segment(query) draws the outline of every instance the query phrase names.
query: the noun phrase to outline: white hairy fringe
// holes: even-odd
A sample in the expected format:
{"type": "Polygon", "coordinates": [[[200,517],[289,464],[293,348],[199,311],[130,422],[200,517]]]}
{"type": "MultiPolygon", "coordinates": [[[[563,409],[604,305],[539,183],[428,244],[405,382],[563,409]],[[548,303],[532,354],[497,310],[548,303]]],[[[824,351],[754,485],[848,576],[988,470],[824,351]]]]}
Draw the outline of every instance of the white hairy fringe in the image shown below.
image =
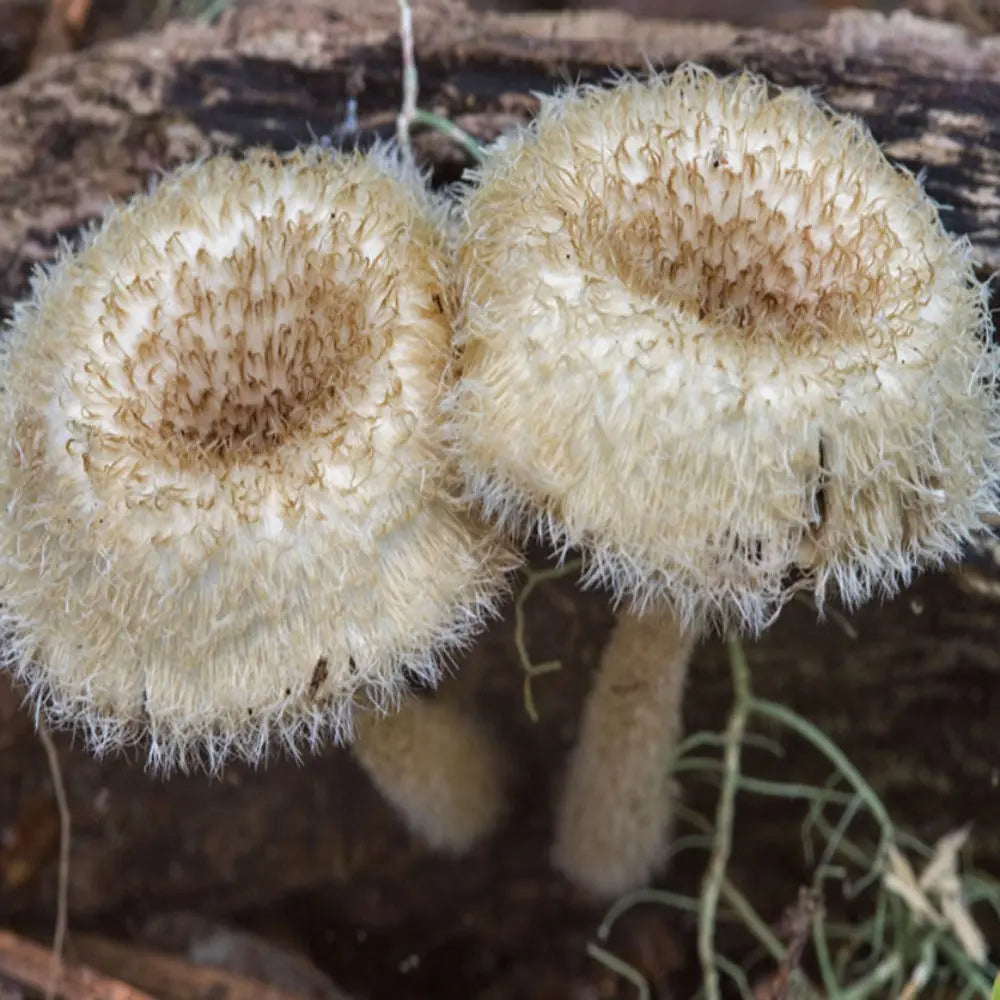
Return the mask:
{"type": "MultiPolygon", "coordinates": [[[[387,457],[379,482],[368,483],[369,468],[344,489],[344,515],[314,537],[296,533],[289,564],[278,547],[254,543],[256,528],[230,539],[228,521],[193,525],[197,539],[172,525],[186,558],[209,537],[232,546],[227,562],[238,559],[248,572],[239,580],[223,565],[232,593],[208,588],[212,608],[246,622],[253,617],[255,586],[290,587],[285,604],[271,599],[267,612],[285,634],[285,614],[306,625],[297,648],[294,636],[273,634],[250,640],[254,691],[246,694],[245,709],[234,706],[243,693],[238,672],[228,680],[200,662],[147,664],[94,659],[82,670],[70,654],[53,670],[35,617],[41,607],[61,619],[86,623],[86,633],[69,637],[57,621],[46,623],[47,635],[65,654],[68,642],[96,642],[101,649],[128,650],[132,621],[157,641],[157,650],[203,652],[231,633],[223,627],[208,640],[193,630],[187,645],[184,622],[170,613],[172,601],[187,602],[196,615],[199,598],[183,575],[160,587],[150,540],[130,548],[125,533],[109,537],[100,511],[73,515],[83,535],[66,546],[64,529],[47,530],[26,490],[40,491],[50,509],[67,470],[43,471],[44,439],[18,418],[2,429],[3,444],[21,483],[5,483],[8,519],[0,570],[0,629],[5,635],[0,665],[20,678],[37,718],[78,733],[98,755],[125,749],[143,753],[153,771],[218,770],[231,758],[259,764],[278,751],[298,757],[327,743],[350,742],[355,709],[386,713],[397,707],[412,680],[432,687],[501,603],[516,558],[492,536],[470,522],[448,494],[450,475],[433,412],[401,412],[402,448],[420,467],[401,473],[395,452],[387,457]],[[297,668],[316,638],[344,663],[330,663],[331,681],[313,697],[297,668]],[[397,575],[373,601],[350,594],[368,576],[353,576],[352,563],[384,565],[397,575]],[[156,706],[147,708],[149,683],[141,705],[127,695],[129,670],[160,677],[156,706]],[[338,609],[382,608],[383,622],[337,621],[338,609]],[[107,616],[97,621],[69,602],[102,593],[107,616]],[[416,600],[421,592],[441,598],[434,615],[416,600]],[[103,675],[105,664],[123,678],[120,690],[103,675]],[[210,699],[217,691],[227,703],[214,715],[210,699]],[[264,662],[274,664],[274,681],[262,682],[264,662]],[[163,671],[174,671],[177,686],[164,688],[163,671]],[[427,509],[429,520],[411,520],[414,509],[427,509]],[[185,690],[194,680],[206,689],[185,690]],[[287,578],[304,571],[309,579],[287,578]]],[[[437,309],[450,312],[446,254],[453,218],[451,207],[426,187],[423,174],[390,144],[379,144],[365,162],[404,187],[419,227],[428,227],[440,245],[414,254],[441,289],[437,309]]],[[[404,357],[394,357],[395,372],[435,399],[449,378],[450,352],[441,317],[418,300],[407,308],[404,357]]],[[[118,225],[130,207],[89,230],[77,255],[69,249],[34,280],[33,298],[17,309],[0,352],[0,369],[8,374],[23,348],[24,331],[43,319],[44,297],[93,245],[118,225]]],[[[193,182],[206,167],[198,162],[153,185],[154,196],[193,182]]],[[[339,508],[327,497],[301,497],[293,483],[289,497],[317,507],[318,525],[339,508]]],[[[314,149],[300,152],[298,166],[317,167],[340,160],[337,154],[314,149]]],[[[172,527],[149,527],[149,506],[142,526],[126,525],[136,537],[172,527]]],[[[30,410],[36,399],[22,394],[28,379],[11,388],[30,410]]],[[[72,321],[71,310],[54,318],[59,325],[72,321]]]]}

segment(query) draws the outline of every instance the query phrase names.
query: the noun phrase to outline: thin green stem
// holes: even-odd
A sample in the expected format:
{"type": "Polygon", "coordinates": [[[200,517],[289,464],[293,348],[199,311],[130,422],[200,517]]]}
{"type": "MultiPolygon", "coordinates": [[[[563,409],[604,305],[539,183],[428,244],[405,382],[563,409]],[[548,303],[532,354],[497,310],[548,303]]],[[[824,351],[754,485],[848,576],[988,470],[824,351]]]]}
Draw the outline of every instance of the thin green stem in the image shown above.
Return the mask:
{"type": "MultiPolygon", "coordinates": [[[[842,836],[837,846],[837,852],[841,859],[857,866],[867,872],[872,868],[871,853],[860,847],[847,837],[842,836]]],[[[816,819],[814,824],[824,841],[828,841],[835,833],[835,829],[825,818],[820,815],[816,819]]],[[[823,864],[816,863],[816,873],[817,879],[824,872],[837,868],[832,859],[823,864]]],[[[847,875],[845,870],[843,878],[846,882],[847,875]]]]}
{"type": "Polygon", "coordinates": [[[536,677],[561,670],[561,661],[557,660],[548,661],[538,664],[533,663],[527,649],[525,634],[525,605],[535,588],[541,583],[563,577],[579,569],[583,561],[576,559],[559,566],[538,570],[528,569],[526,582],[519,592],[514,605],[514,642],[524,674],[523,695],[525,711],[533,723],[539,722],[539,715],[533,697],[532,682],[536,677]]]}
{"type": "Polygon", "coordinates": [[[731,636],[726,640],[734,690],[734,701],[727,728],[724,755],[725,771],[717,805],[713,848],[701,893],[698,926],[698,951],[706,1000],[720,1000],[719,962],[714,945],[714,935],[718,903],[731,851],[736,792],[739,778],[742,742],[751,703],[749,669],[741,643],[737,637],[731,636]]]}
{"type": "Polygon", "coordinates": [[[665,890],[649,889],[644,888],[630,891],[618,899],[607,911],[597,930],[597,937],[603,942],[609,938],[613,926],[622,915],[633,907],[646,903],[658,904],[684,912],[696,913],[700,904],[694,897],[665,890]]]}
{"type": "Polygon", "coordinates": [[[774,960],[780,964],[786,960],[788,953],[786,948],[770,929],[747,898],[727,879],[723,883],[721,893],[726,902],[733,910],[745,926],[774,960]]]}
{"type": "MultiPolygon", "coordinates": [[[[820,789],[813,786],[796,783],[767,780],[740,775],[738,779],[739,790],[764,796],[838,804],[847,806],[857,800],[857,796],[842,792],[820,789]]],[[[705,757],[689,757],[677,762],[673,769],[674,774],[689,772],[711,774],[719,773],[725,774],[725,762],[705,757]]]]}
{"type": "MultiPolygon", "coordinates": [[[[704,746],[719,747],[725,744],[725,734],[710,732],[697,732],[690,735],[680,742],[675,749],[675,760],[679,761],[692,750],[698,749],[704,746]]],[[[778,741],[761,734],[746,733],[744,739],[744,747],[756,747],[766,751],[777,757],[782,758],[786,755],[784,749],[778,741]]]]}
{"type": "MultiPolygon", "coordinates": [[[[803,822],[800,833],[805,857],[809,865],[813,866],[814,860],[811,837],[812,828],[822,816],[825,803],[820,801],[811,805],[803,822]]],[[[823,785],[823,790],[833,790],[842,778],[838,773],[834,772],[823,785]]]]}
{"type": "Polygon", "coordinates": [[[866,1000],[878,991],[887,983],[899,975],[902,968],[902,959],[899,953],[893,953],[881,961],[872,971],[849,988],[836,994],[839,1000],[866,1000]]]}
{"type": "Polygon", "coordinates": [[[953,968],[958,971],[965,981],[975,984],[976,992],[983,1000],[995,1000],[992,996],[993,988],[992,973],[987,973],[983,966],[979,965],[968,956],[960,944],[950,935],[943,935],[935,942],[945,955],[953,968]]]}
{"type": "Polygon", "coordinates": [[[672,839],[670,843],[665,861],[670,861],[682,853],[689,850],[711,850],[712,838],[710,834],[692,834],[672,839]]]}
{"type": "Polygon", "coordinates": [[[448,119],[432,112],[421,109],[417,109],[414,113],[411,124],[422,125],[431,128],[441,133],[461,147],[476,163],[482,163],[485,159],[485,147],[469,133],[448,119]]]}
{"type": "Polygon", "coordinates": [[[826,846],[819,862],[820,867],[824,867],[830,864],[836,854],[843,844],[847,843],[846,832],[864,801],[860,796],[856,795],[850,797],[840,820],[827,841],[826,846]]]}
{"type": "Polygon", "coordinates": [[[612,953],[593,942],[588,942],[586,948],[588,955],[631,983],[636,987],[638,1000],[651,1000],[651,993],[650,988],[646,980],[638,970],[612,953]]]}
{"type": "Polygon", "coordinates": [[[782,705],[768,700],[755,697],[749,700],[748,710],[752,713],[759,714],[779,722],[796,732],[828,758],[850,783],[864,800],[869,810],[878,822],[882,833],[883,845],[891,841],[894,835],[894,826],[883,804],[869,784],[842,751],[820,730],[801,716],[782,705]]]}
{"type": "Polygon", "coordinates": [[[403,90],[400,110],[397,116],[397,142],[404,155],[411,160],[413,156],[410,135],[413,125],[423,125],[441,133],[463,148],[470,157],[478,163],[484,160],[484,148],[468,133],[444,117],[418,107],[419,79],[414,52],[413,20],[412,13],[408,0],[397,0],[400,14],[400,34],[402,53],[403,90]]]}
{"type": "Polygon", "coordinates": [[[824,920],[815,920],[813,924],[812,933],[813,946],[825,994],[829,997],[840,997],[841,987],[831,958],[824,920]]]}
{"type": "Polygon", "coordinates": [[[700,831],[710,836],[713,834],[713,828],[710,820],[697,811],[678,801],[675,805],[675,814],[678,820],[684,822],[688,823],[700,831]]]}
{"type": "Polygon", "coordinates": [[[752,1000],[753,994],[747,976],[740,966],[721,955],[718,955],[714,958],[719,970],[725,973],[736,985],[740,993],[742,1000],[752,1000]]]}
{"type": "MultiPolygon", "coordinates": [[[[727,642],[735,695],[724,734],[694,734],[681,745],[673,767],[676,773],[701,772],[720,784],[714,822],[681,805],[676,812],[699,832],[676,843],[679,850],[709,846],[710,858],[698,901],[679,894],[647,890],[624,897],[607,914],[599,932],[605,939],[620,913],[639,902],[656,902],[687,912],[698,909],[698,951],[703,981],[698,997],[720,1000],[720,976],[731,977],[742,992],[750,991],[744,971],[715,951],[715,926],[733,918],[751,933],[777,963],[786,959],[787,949],[725,875],[732,849],[736,796],[740,791],[803,800],[810,806],[803,828],[804,845],[816,836],[824,845],[814,872],[816,889],[833,879],[847,899],[868,893],[873,903],[872,915],[855,923],[839,925],[819,919],[812,922],[812,945],[824,994],[835,1000],[870,1000],[882,996],[905,996],[910,1000],[927,993],[932,983],[959,980],[962,1000],[1000,1000],[1000,995],[989,995],[996,969],[977,966],[951,931],[937,931],[917,921],[906,903],[881,885],[888,845],[909,843],[909,838],[897,831],[882,800],[847,757],[825,733],[785,706],[752,695],[747,663],[738,639],[727,642]],[[752,778],[741,773],[743,747],[751,744],[753,735],[746,732],[749,718],[756,713],[803,739],[832,763],[837,772],[821,789],[797,783],[752,778]],[[854,831],[862,812],[871,814],[878,831],[874,844],[854,831]],[[693,753],[702,747],[722,745],[722,761],[693,753]]],[[[998,907],[1000,884],[977,872],[962,878],[966,898],[998,907]]],[[[910,845],[918,855],[933,856],[933,850],[917,841],[910,845]]]]}

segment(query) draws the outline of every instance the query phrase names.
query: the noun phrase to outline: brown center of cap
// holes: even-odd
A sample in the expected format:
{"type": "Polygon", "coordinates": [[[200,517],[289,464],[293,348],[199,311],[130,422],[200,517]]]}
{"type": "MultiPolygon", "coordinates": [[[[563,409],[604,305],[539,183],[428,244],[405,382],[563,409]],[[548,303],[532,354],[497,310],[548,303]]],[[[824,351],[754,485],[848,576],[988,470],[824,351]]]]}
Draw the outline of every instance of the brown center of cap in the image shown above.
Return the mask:
{"type": "MultiPolygon", "coordinates": [[[[321,418],[327,427],[369,369],[374,353],[367,305],[361,293],[363,282],[348,284],[340,279],[335,257],[312,252],[300,260],[288,260],[286,273],[271,275],[264,269],[259,248],[246,244],[223,261],[212,261],[204,249],[177,270],[170,297],[157,296],[158,304],[144,321],[131,351],[119,353],[107,372],[102,394],[105,414],[113,413],[112,429],[105,418],[100,429],[129,449],[171,454],[176,463],[252,461],[274,451],[291,437],[306,432],[321,418]]],[[[365,261],[351,261],[352,268],[367,268],[365,261]]],[[[137,289],[132,289],[135,303],[144,301],[137,289]]]]}
{"type": "Polygon", "coordinates": [[[748,154],[738,170],[720,158],[697,166],[664,158],[650,179],[637,186],[621,184],[611,197],[587,211],[576,239],[604,247],[611,272],[641,296],[675,304],[716,329],[737,331],[741,337],[763,335],[791,344],[818,336],[851,343],[865,339],[892,292],[885,263],[900,245],[883,207],[865,207],[858,192],[846,192],[857,206],[849,212],[836,209],[846,194],[822,178],[755,162],[748,154]]]}

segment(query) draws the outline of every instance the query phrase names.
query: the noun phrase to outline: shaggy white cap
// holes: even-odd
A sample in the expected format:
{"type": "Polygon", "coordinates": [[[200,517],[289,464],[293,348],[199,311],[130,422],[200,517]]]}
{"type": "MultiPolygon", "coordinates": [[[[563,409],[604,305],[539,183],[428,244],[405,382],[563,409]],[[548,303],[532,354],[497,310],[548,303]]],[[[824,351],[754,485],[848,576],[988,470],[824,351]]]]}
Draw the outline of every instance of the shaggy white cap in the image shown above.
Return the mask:
{"type": "Polygon", "coordinates": [[[384,708],[403,692],[407,671],[430,683],[438,678],[437,652],[470,636],[501,587],[508,554],[462,515],[448,494],[438,404],[449,373],[452,330],[442,212],[417,175],[380,150],[368,157],[308,149],[284,157],[258,149],[239,162],[221,156],[185,169],[109,216],[82,248],[37,279],[31,300],[18,307],[0,357],[0,625],[6,633],[6,663],[25,679],[35,702],[56,722],[81,726],[97,751],[149,736],[151,763],[165,768],[200,761],[213,768],[230,756],[259,760],[276,735],[291,748],[347,738],[356,699],[384,708]]]}
{"type": "Polygon", "coordinates": [[[802,89],[779,92],[750,74],[721,79],[698,67],[642,81],[625,78],[609,89],[579,88],[544,100],[537,122],[495,144],[465,197],[466,223],[458,260],[462,299],[458,330],[464,373],[448,404],[469,490],[490,514],[514,528],[535,527],[564,546],[583,546],[591,575],[642,606],[651,598],[668,598],[683,618],[760,629],[789,596],[791,570],[822,599],[833,588],[850,606],[899,586],[918,568],[956,555],[984,513],[995,511],[1000,420],[993,396],[998,355],[985,344],[988,322],[984,292],[974,277],[966,243],[947,236],[934,206],[911,175],[890,165],[862,125],[828,110],[802,89]]]}

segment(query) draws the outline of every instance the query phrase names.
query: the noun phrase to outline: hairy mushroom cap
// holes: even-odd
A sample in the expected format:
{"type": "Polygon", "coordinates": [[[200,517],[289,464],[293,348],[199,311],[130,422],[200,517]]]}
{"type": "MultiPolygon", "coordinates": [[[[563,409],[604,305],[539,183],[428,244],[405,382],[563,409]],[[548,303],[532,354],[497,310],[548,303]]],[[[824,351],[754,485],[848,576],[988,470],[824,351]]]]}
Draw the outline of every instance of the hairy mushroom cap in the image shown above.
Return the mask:
{"type": "Polygon", "coordinates": [[[33,698],[56,722],[80,725],[97,751],[149,736],[150,762],[163,767],[263,757],[276,734],[292,749],[349,735],[354,701],[384,706],[400,694],[409,674],[434,682],[439,652],[469,636],[498,592],[509,559],[504,549],[465,517],[450,496],[438,406],[450,369],[452,318],[442,211],[416,174],[383,149],[366,156],[307,149],[283,156],[258,149],[238,162],[223,155],[184,169],[124,208],[113,210],[82,247],[37,278],[31,299],[17,309],[0,356],[0,614],[7,663],[27,681],[33,698]]]}
{"type": "Polygon", "coordinates": [[[491,514],[513,527],[532,526],[589,555],[589,574],[638,602],[668,597],[683,618],[761,628],[790,593],[790,570],[821,599],[832,589],[850,604],[893,590],[919,567],[955,555],[985,513],[995,510],[1000,422],[993,396],[998,354],[985,343],[989,317],[963,241],[952,240],[916,179],[887,161],[864,126],[825,107],[803,90],[778,91],[748,73],[723,79],[691,66],[643,81],[627,77],[608,89],[578,88],[545,100],[535,123],[496,142],[465,197],[465,224],[457,266],[463,300],[457,330],[464,372],[447,404],[469,490],[491,514]]]}

